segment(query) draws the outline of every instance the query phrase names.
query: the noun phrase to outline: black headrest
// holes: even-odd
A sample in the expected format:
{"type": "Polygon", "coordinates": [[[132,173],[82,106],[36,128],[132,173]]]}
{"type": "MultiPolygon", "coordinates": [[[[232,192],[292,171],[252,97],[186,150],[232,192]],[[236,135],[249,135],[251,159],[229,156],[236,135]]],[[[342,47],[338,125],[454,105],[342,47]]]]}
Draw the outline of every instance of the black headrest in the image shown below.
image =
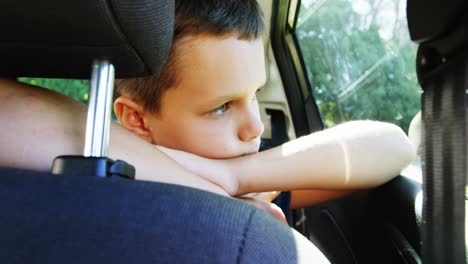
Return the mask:
{"type": "Polygon", "coordinates": [[[174,14],[174,1],[167,0],[41,0],[1,0],[0,8],[0,76],[9,77],[27,76],[34,77],[89,79],[93,59],[107,58],[114,64],[117,78],[132,77],[148,75],[159,72],[165,62],[170,48],[173,34],[174,14]]]}
{"type": "Polygon", "coordinates": [[[408,0],[407,5],[407,11],[408,23],[411,39],[416,42],[421,43],[429,40],[433,40],[441,37],[445,34],[454,29],[466,13],[467,4],[465,0],[408,0]]]}

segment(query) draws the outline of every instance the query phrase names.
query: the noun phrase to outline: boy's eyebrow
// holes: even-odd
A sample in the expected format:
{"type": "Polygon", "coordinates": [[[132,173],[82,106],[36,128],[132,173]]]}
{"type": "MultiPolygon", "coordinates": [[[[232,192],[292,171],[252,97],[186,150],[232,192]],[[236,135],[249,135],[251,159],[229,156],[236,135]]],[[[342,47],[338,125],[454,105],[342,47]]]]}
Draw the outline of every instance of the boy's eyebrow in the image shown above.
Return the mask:
{"type": "MultiPolygon", "coordinates": [[[[241,93],[233,93],[231,94],[226,94],[220,95],[214,98],[209,99],[209,102],[213,102],[213,103],[225,101],[229,101],[233,99],[241,96],[241,93]]],[[[266,80],[263,80],[261,84],[257,86],[256,91],[260,89],[265,86],[266,82],[266,80]]]]}
{"type": "Polygon", "coordinates": [[[209,98],[207,101],[207,103],[213,103],[213,104],[221,102],[225,102],[233,100],[235,98],[239,97],[239,94],[226,94],[218,96],[217,96],[213,98],[209,98]]]}

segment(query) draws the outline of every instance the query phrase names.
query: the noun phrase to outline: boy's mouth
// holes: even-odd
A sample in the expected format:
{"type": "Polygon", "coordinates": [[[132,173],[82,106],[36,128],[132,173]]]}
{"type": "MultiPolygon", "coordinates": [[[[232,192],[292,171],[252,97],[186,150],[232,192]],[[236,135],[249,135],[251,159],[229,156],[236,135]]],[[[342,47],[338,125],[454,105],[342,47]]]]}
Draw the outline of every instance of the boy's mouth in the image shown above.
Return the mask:
{"type": "Polygon", "coordinates": [[[258,153],[258,149],[257,151],[253,151],[242,154],[241,156],[245,156],[254,154],[258,153]]]}
{"type": "Polygon", "coordinates": [[[260,141],[256,142],[258,144],[256,144],[252,147],[247,148],[251,150],[245,152],[240,155],[241,156],[245,156],[255,154],[259,152],[260,148],[260,146],[261,142],[260,141]]]}

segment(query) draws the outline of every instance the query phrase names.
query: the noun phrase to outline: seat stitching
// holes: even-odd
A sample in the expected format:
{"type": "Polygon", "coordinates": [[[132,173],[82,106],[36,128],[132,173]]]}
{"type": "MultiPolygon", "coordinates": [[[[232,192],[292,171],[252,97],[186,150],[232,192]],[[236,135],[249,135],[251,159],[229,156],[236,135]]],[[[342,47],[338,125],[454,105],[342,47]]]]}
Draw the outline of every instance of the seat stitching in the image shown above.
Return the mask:
{"type": "Polygon", "coordinates": [[[239,264],[241,263],[241,257],[242,257],[245,245],[247,234],[249,231],[250,225],[252,221],[253,216],[255,212],[255,210],[252,210],[247,221],[243,232],[242,237],[239,248],[238,254],[236,259],[236,263],[239,264]]]}

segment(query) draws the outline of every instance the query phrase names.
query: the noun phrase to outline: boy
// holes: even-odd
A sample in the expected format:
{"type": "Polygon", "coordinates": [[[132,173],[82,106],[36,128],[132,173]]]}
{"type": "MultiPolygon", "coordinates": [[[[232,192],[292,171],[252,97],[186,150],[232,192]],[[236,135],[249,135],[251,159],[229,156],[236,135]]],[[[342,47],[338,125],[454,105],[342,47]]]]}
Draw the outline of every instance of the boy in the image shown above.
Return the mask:
{"type": "MultiPolygon", "coordinates": [[[[266,81],[262,35],[265,30],[261,11],[255,0],[245,1],[214,1],[176,1],[176,19],[173,46],[166,65],[160,75],[117,81],[114,106],[116,114],[122,126],[149,143],[159,145],[163,151],[187,168],[221,186],[230,194],[241,194],[253,191],[270,191],[276,188],[281,190],[317,188],[332,189],[349,189],[375,186],[398,174],[400,167],[412,159],[412,151],[408,145],[405,151],[405,138],[399,129],[386,124],[365,122],[348,124],[286,144],[284,148],[300,142],[302,149],[280,154],[278,148],[247,159],[265,162],[262,166],[254,169],[255,165],[241,160],[209,160],[202,158],[219,159],[233,158],[257,153],[263,128],[255,95],[266,81]],[[398,144],[395,160],[376,155],[372,149],[379,152],[394,143],[398,144]],[[395,166],[390,175],[385,169],[378,170],[369,167],[374,161],[385,168],[382,159],[395,166]],[[284,165],[289,165],[290,174],[295,173],[294,179],[288,180],[284,165]],[[315,180],[310,179],[312,163],[315,172],[315,180]],[[316,157],[322,156],[324,159],[309,159],[307,153],[316,157]],[[287,154],[289,162],[280,162],[287,154]],[[364,126],[370,126],[367,136],[364,126]],[[371,133],[377,133],[373,143],[371,133]],[[383,139],[390,139],[390,142],[379,142],[383,139]],[[368,136],[367,142],[362,141],[368,136]]],[[[342,195],[345,191],[292,191],[291,208],[299,208],[342,195]]]]}

